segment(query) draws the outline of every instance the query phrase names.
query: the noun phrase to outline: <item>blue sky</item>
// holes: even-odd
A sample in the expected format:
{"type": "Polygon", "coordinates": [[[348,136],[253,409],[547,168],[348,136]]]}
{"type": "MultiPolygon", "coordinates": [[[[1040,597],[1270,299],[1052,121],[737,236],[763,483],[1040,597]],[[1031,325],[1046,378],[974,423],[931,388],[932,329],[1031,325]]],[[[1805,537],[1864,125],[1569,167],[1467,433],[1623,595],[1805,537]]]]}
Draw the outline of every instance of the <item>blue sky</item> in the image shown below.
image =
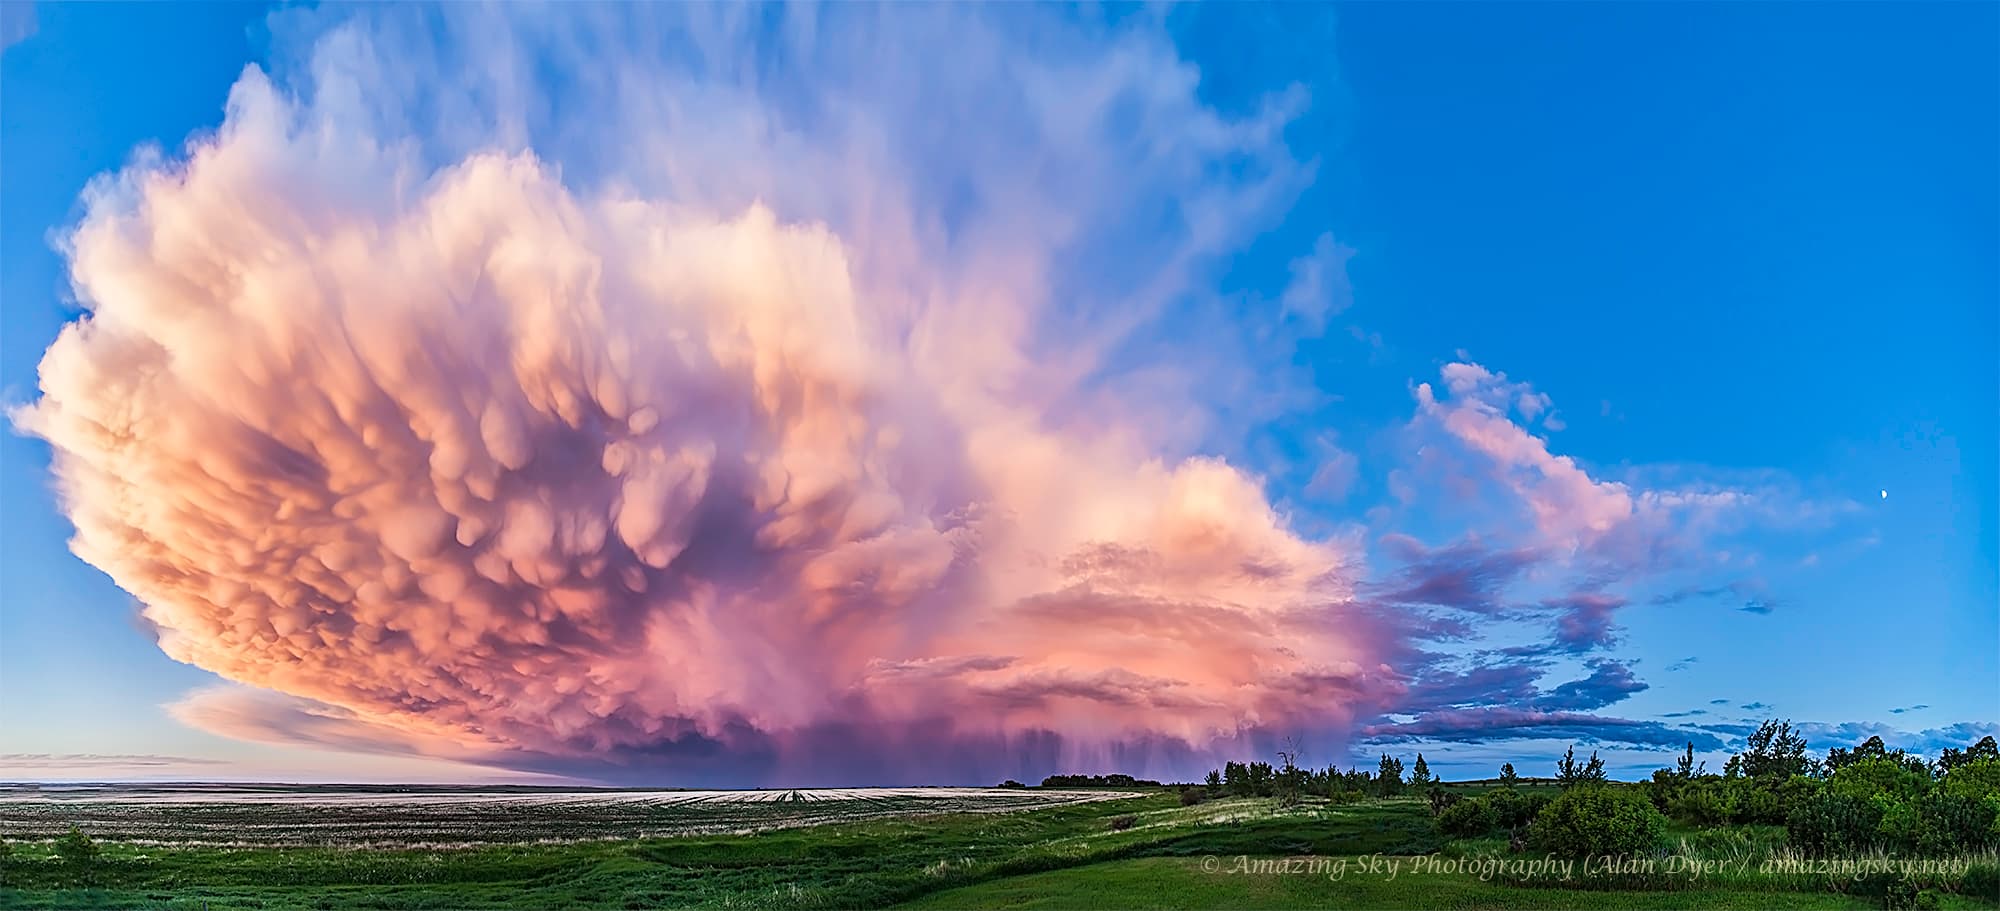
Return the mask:
{"type": "MultiPolygon", "coordinates": [[[[1304,99],[1283,126],[1280,189],[1232,223],[1234,242],[1213,249],[1086,381],[1168,412],[1190,407],[1210,417],[1158,438],[1163,455],[1220,455],[1260,480],[1265,496],[1302,536],[1358,541],[1364,599],[1476,621],[1477,634],[1425,640],[1422,677],[1519,666],[1501,650],[1539,639],[1547,616],[1396,600],[1422,560],[1458,542],[1489,554],[1541,538],[1494,477],[1465,497],[1452,484],[1464,467],[1426,475],[1429,456],[1465,444],[1422,416],[1419,383],[1445,404],[1540,393],[1549,404],[1513,420],[1599,481],[1641,490],[1755,493],[1756,519],[1681,520],[1649,546],[1673,559],[1533,558],[1498,593],[1508,603],[1552,603],[1582,588],[1616,593],[1615,634],[1537,663],[1544,707],[1563,680],[1637,679],[1584,711],[1715,734],[1730,745],[1744,719],[1785,717],[1827,726],[1858,721],[1931,752],[2000,719],[2000,362],[2000,69],[1992,45],[1997,9],[1982,4],[1361,5],[1332,8],[1185,7],[1147,23],[1200,78],[1194,99],[1229,117],[1249,117],[1288,84],[1304,99]],[[1307,321],[1283,310],[1324,236],[1349,251],[1310,290],[1325,314],[1307,321]],[[1235,372],[1154,386],[1147,365],[1166,351],[1235,372]],[[1475,363],[1513,383],[1447,396],[1441,370],[1475,363]],[[1202,339],[1204,319],[1249,330],[1202,339]],[[1577,582],[1608,567],[1622,574],[1609,586],[1577,582]]],[[[36,5],[32,33],[6,47],[0,69],[0,385],[10,407],[38,399],[36,366],[62,326],[81,315],[54,241],[79,222],[84,187],[149,144],[169,151],[222,125],[229,89],[253,62],[282,76],[299,68],[258,7],[36,5]]],[[[223,679],[161,653],[130,595],[68,550],[44,439],[1,435],[0,753],[160,756],[104,773],[186,777],[446,777],[499,772],[301,745],[250,744],[185,725],[161,708],[223,679]]],[[[1590,726],[1423,740],[1425,715],[1480,707],[1452,700],[1358,718],[1340,750],[1423,749],[1447,774],[1481,774],[1500,758],[1552,757],[1590,726]]],[[[1112,265],[1170,261],[1148,218],[1136,213],[1093,241],[1050,253],[1057,285],[1115,314],[1143,282],[1112,265]]],[[[551,101],[527,144],[587,182],[597,159],[560,145],[562,98],[586,85],[574,72],[543,76],[551,101]]],[[[1084,50],[1151,14],[1064,14],[1084,50]]],[[[1638,743],[1606,741],[1624,770],[1665,763],[1638,743]]],[[[1123,204],[1133,213],[1173,187],[1136,182],[1123,204]]],[[[791,73],[774,68],[761,90],[782,99],[791,73]]],[[[8,6],[10,40],[25,7],[8,6]]]]}

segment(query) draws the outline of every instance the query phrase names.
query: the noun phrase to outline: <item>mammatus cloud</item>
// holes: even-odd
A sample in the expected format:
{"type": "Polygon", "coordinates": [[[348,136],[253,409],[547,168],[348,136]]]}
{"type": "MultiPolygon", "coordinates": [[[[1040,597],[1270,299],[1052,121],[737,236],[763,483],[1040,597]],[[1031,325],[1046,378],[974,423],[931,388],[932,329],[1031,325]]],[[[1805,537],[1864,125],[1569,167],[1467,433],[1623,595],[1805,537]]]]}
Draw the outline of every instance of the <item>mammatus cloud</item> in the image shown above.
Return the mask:
{"type": "MultiPolygon", "coordinates": [[[[65,330],[41,363],[41,398],[14,418],[50,444],[75,551],[139,598],[166,654],[250,687],[201,691],[172,709],[195,726],[243,738],[692,782],[975,776],[1112,762],[1132,771],[1192,766],[1187,758],[1262,730],[1331,730],[1379,708],[1403,686],[1380,659],[1390,636],[1352,612],[1352,547],[1298,536],[1246,472],[1214,459],[1162,456],[1138,410],[1054,399],[1121,327],[1051,309],[1055,292],[1160,296],[1263,209],[1290,160],[1277,130],[1289,100],[1234,120],[1207,109],[1164,38],[1142,26],[1110,31],[1110,55],[1058,55],[997,80],[1019,31],[968,18],[954,48],[993,80],[938,91],[997,94],[995,114],[1065,137],[1114,112],[1152,139],[1129,148],[1051,144],[1041,165],[988,161],[948,185],[966,211],[944,224],[908,133],[851,135],[855,123],[912,127],[895,108],[860,109],[837,130],[741,82],[698,83],[681,96],[638,55],[608,62],[659,95],[630,89],[556,126],[649,151],[581,181],[522,137],[540,109],[490,83],[449,98],[410,93],[389,50],[413,39],[398,19],[340,23],[316,42],[306,75],[286,86],[251,67],[232,90],[223,126],[172,161],[152,154],[93,186],[66,248],[85,318],[65,330]],[[1176,234],[1144,281],[1064,276],[1064,256],[1117,230],[1124,195],[1154,195],[1183,185],[1176,234]],[[417,135],[414,119],[446,109],[495,126],[486,137],[417,135]],[[1060,209],[1021,191],[1052,166],[1086,171],[1060,209]],[[719,147],[754,135],[798,154],[789,161],[725,160],[719,147]],[[1211,164],[1255,162],[1252,177],[1217,190],[1211,164]],[[672,128],[639,119],[587,123],[651,106],[672,128]],[[756,197],[717,192],[763,175],[756,197]]],[[[806,41],[782,62],[813,69],[843,33],[742,37],[727,21],[690,24],[703,41],[806,41]]],[[[497,61],[566,52],[512,35],[464,37],[451,21],[445,47],[497,61]]],[[[862,102],[834,82],[819,102],[862,102]]]]}

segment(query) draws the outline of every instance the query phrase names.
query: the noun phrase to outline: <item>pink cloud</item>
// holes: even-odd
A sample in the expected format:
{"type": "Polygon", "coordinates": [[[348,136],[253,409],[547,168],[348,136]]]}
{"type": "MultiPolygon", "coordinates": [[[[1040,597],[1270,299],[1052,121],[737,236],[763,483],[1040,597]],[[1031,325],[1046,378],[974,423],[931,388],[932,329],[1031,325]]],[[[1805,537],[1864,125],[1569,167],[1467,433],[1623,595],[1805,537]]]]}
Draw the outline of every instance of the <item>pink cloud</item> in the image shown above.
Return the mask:
{"type": "Polygon", "coordinates": [[[1628,521],[1636,514],[1633,493],[1622,483],[1595,480],[1571,458],[1551,453],[1547,442],[1508,416],[1512,408],[1530,422],[1548,407],[1548,398],[1476,364],[1453,362],[1440,371],[1449,394],[1441,398],[1429,383],[1420,384],[1416,390],[1420,418],[1436,422],[1452,437],[1488,459],[1498,479],[1531,509],[1536,525],[1551,544],[1571,548],[1587,545],[1628,521]]]}
{"type": "MultiPolygon", "coordinates": [[[[1145,755],[1165,769],[1269,729],[1334,731],[1401,687],[1381,661],[1394,636],[1346,613],[1358,557],[1345,542],[1302,538],[1266,499],[1260,480],[1218,459],[1162,457],[1156,429],[1111,407],[1051,423],[1052,398],[1121,327],[1090,324],[1077,344],[1049,346],[1048,276],[1065,245],[1117,214],[1117,198],[1222,155],[1289,161],[1276,130],[1284,106],[1233,121],[1197,103],[1191,74],[1143,34],[1103,62],[1023,74],[1030,114],[1051,131],[1135,92],[1176,142],[1133,164],[1079,159],[1106,183],[1055,205],[1001,203],[963,227],[971,253],[943,246],[866,144],[797,149],[793,162],[712,159],[694,134],[664,188],[635,179],[583,190],[537,154],[475,147],[432,166],[347,88],[374,71],[364,33],[337,29],[315,49],[315,83],[293,94],[251,68],[231,92],[225,124],[171,163],[148,157],[95,185],[66,247],[85,318],[66,328],[41,362],[41,397],[14,419],[50,445],[76,552],[139,598],[166,654],[241,684],[176,704],[186,723],[239,738],[565,771],[597,764],[665,780],[938,775],[1145,755]],[[706,167],[723,183],[765,175],[772,202],[720,202],[697,178],[706,167]]],[[[1190,198],[1193,233],[1161,263],[1166,281],[1209,254],[1274,191],[1262,184],[1190,198]]],[[[739,97],[742,113],[776,116],[739,97]]]]}

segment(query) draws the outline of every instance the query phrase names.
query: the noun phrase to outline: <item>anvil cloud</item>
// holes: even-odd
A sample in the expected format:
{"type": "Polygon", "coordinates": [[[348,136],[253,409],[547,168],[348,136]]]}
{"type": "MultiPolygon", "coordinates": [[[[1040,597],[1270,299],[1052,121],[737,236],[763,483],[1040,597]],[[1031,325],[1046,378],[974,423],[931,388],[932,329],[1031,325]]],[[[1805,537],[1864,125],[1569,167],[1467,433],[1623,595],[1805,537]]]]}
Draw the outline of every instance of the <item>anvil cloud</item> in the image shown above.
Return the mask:
{"type": "MultiPolygon", "coordinates": [[[[446,97],[440,71],[407,78],[416,25],[391,11],[316,28],[309,65],[290,84],[248,68],[230,95],[225,123],[175,157],[147,155],[93,187],[66,246],[78,299],[90,310],[47,351],[38,399],[15,419],[51,445],[76,552],[137,597],[166,654],[244,685],[199,693],[174,708],[183,720],[233,736],[682,781],[788,781],[1005,774],[1106,761],[1162,772],[1259,730],[1336,729],[1402,688],[1381,658],[1389,634],[1352,609],[1352,547],[1296,534],[1249,474],[1217,459],[1167,455],[1167,436],[1110,392],[1075,394],[1148,300],[1160,300],[1271,205],[1296,167],[1277,135],[1291,96],[1236,119],[1209,110],[1159,34],[1121,28],[1107,57],[1059,54],[1000,79],[1007,50],[1058,25],[932,21],[911,9],[887,38],[949,34],[979,80],[924,89],[986,100],[995,121],[944,167],[892,93],[847,93],[831,80],[804,106],[760,95],[755,82],[621,51],[584,67],[580,42],[620,35],[584,22],[556,38],[478,32],[487,19],[442,22],[433,66],[471,52],[500,75],[446,97]],[[1064,256],[1121,230],[1128,199],[1176,188],[1176,235],[1133,275],[1067,275],[1064,256]],[[617,76],[614,95],[536,127],[548,110],[506,78],[514,54],[617,76]],[[1023,126],[1048,160],[1008,160],[976,143],[1023,126]],[[1127,142],[1060,143],[1106,117],[1129,120],[1127,142]],[[1209,179],[1225,159],[1255,165],[1240,182],[1209,179]],[[882,99],[831,126],[814,118],[865,99],[882,99]],[[1096,314],[1092,296],[1115,293],[1134,306],[1096,314]],[[965,210],[945,219],[939,186],[965,210]],[[417,129],[445,110],[452,130],[417,129]]],[[[773,58],[851,78],[852,35],[809,21],[784,26],[773,58]]],[[[748,46],[762,26],[721,21],[718,43],[748,46]]]]}

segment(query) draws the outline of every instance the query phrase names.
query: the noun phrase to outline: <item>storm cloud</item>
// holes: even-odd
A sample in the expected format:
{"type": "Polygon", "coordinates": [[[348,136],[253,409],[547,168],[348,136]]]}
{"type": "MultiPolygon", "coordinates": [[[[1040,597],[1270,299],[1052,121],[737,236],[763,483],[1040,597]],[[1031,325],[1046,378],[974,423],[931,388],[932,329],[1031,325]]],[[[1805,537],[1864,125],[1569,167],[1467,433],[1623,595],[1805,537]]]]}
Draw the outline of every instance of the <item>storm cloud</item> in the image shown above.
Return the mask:
{"type": "Polygon", "coordinates": [[[978,77],[926,89],[987,102],[1000,127],[1059,137],[1115,109],[1156,141],[1046,146],[1077,193],[995,158],[927,172],[903,94],[842,91],[858,47],[836,22],[695,20],[668,30],[821,73],[821,105],[883,98],[832,128],[733,69],[624,51],[585,67],[579,40],[631,40],[607,23],[486,33],[486,18],[415,23],[390,10],[281,25],[318,33],[290,81],[251,67],[233,87],[222,126],[174,157],[150,152],[93,185],[65,249],[85,317],[64,330],[41,363],[41,399],[15,412],[17,425],[49,442],[76,552],[137,597],[166,654],[242,685],[196,692],[173,709],[193,725],[244,738],[682,781],[933,778],[1136,760],[1159,771],[1265,727],[1333,729],[1399,691],[1364,615],[1344,615],[1352,588],[1349,547],[1294,534],[1251,475],[1216,459],[1176,455],[1142,411],[1077,381],[1125,328],[1052,298],[1114,288],[1135,304],[1160,296],[1272,203],[1295,166],[1277,131],[1296,96],[1232,118],[1207,108],[1162,35],[1143,26],[1109,31],[1110,56],[1056,53],[1005,82],[996,68],[1012,46],[1060,27],[911,12],[902,39],[934,27],[960,55],[978,77]],[[1124,200],[1177,187],[1182,225],[1145,277],[1063,276],[1063,256],[1120,230],[1124,200]],[[480,61],[568,60],[579,73],[623,78],[600,104],[555,119],[498,65],[462,93],[442,94],[444,60],[478,51],[480,61]],[[1256,164],[1236,182],[1203,179],[1222,160],[1256,164]],[[397,52],[434,40],[427,72],[397,52]],[[940,185],[966,210],[940,224],[940,185]],[[450,130],[418,128],[444,110],[450,130]]]}

